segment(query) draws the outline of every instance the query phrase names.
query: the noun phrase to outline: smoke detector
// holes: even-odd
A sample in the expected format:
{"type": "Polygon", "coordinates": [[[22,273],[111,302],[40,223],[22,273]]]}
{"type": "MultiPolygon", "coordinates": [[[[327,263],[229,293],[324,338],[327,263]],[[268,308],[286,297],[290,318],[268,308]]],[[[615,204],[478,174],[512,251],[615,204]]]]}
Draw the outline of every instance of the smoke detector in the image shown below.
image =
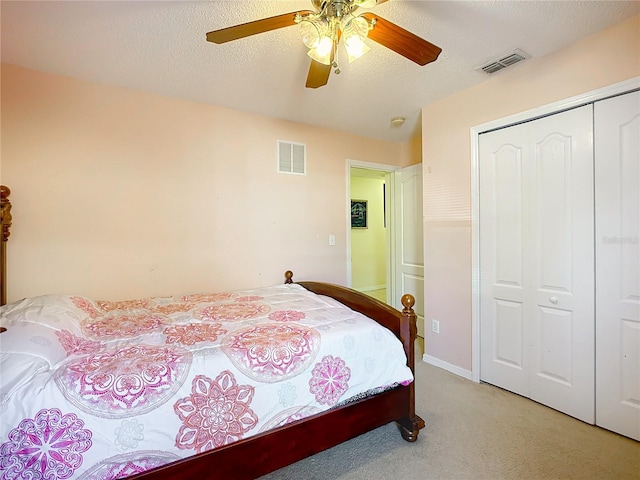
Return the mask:
{"type": "Polygon", "coordinates": [[[511,66],[524,60],[530,58],[530,55],[519,49],[515,49],[510,53],[499,58],[500,59],[493,60],[478,68],[488,74],[492,74],[496,72],[511,66]]]}
{"type": "Polygon", "coordinates": [[[402,126],[405,122],[405,118],[403,117],[395,117],[391,119],[390,123],[392,127],[398,127],[402,126]]]}

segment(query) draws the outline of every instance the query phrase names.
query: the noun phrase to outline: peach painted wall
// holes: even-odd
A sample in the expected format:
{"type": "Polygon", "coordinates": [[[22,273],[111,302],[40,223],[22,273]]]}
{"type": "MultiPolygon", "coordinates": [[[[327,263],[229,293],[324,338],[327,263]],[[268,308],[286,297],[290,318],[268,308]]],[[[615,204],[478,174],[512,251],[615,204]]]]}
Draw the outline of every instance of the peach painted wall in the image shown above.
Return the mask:
{"type": "Polygon", "coordinates": [[[491,121],[585,93],[632,78],[640,75],[640,15],[586,38],[557,53],[545,57],[529,60],[497,74],[481,84],[424,107],[422,111],[424,182],[425,294],[425,320],[428,325],[433,317],[441,322],[439,335],[427,331],[426,354],[460,369],[470,371],[472,366],[472,327],[471,314],[472,286],[471,259],[471,168],[470,128],[491,121]]]}
{"type": "Polygon", "coordinates": [[[413,145],[385,142],[217,107],[57,76],[4,64],[2,68],[2,182],[12,189],[14,222],[8,247],[8,300],[48,293],[73,293],[94,298],[114,299],[255,287],[282,282],[285,269],[292,269],[297,277],[346,284],[347,159],[403,166],[413,162],[413,145]],[[307,144],[308,176],[276,174],[276,141],[280,139],[307,144]],[[336,246],[328,246],[328,234],[336,234],[336,246]]]}

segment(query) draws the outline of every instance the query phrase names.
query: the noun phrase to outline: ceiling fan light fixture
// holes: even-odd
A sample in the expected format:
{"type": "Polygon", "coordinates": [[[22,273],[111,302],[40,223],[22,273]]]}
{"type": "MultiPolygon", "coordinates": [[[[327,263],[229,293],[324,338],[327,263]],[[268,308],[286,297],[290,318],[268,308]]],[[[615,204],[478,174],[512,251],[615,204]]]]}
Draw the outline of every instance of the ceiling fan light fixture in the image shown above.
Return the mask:
{"type": "Polygon", "coordinates": [[[356,36],[363,40],[367,37],[370,29],[369,23],[364,17],[358,16],[357,17],[352,14],[349,14],[342,19],[340,24],[340,28],[343,34],[347,38],[356,36]]]}
{"type": "Polygon", "coordinates": [[[315,18],[307,18],[300,21],[298,27],[301,38],[307,48],[317,48],[323,36],[326,36],[329,29],[329,25],[325,18],[320,17],[315,18]]]}
{"type": "Polygon", "coordinates": [[[359,58],[370,50],[370,47],[365,44],[363,39],[367,38],[369,30],[369,23],[362,17],[356,17],[351,14],[343,18],[341,24],[341,30],[343,35],[345,48],[347,51],[349,63],[350,63],[359,58]]]}
{"type": "Polygon", "coordinates": [[[356,36],[352,36],[345,39],[344,45],[347,52],[348,59],[349,63],[351,63],[359,58],[366,53],[371,50],[369,46],[364,43],[360,37],[356,36]]]}
{"type": "Polygon", "coordinates": [[[333,49],[333,41],[330,37],[326,36],[322,36],[319,40],[318,45],[307,52],[308,56],[314,60],[325,65],[330,65],[332,60],[331,58],[333,49]]]}

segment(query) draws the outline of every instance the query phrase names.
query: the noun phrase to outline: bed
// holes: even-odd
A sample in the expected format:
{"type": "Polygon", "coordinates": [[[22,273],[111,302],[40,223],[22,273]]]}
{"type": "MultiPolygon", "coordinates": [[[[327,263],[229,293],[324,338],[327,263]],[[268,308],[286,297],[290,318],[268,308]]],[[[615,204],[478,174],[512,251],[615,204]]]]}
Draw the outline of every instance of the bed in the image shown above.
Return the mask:
{"type": "MultiPolygon", "coordinates": [[[[390,422],[397,422],[402,438],[414,443],[425,423],[415,412],[413,373],[416,326],[413,296],[404,295],[402,313],[352,289],[320,282],[293,282],[293,274],[287,270],[284,283],[251,290],[107,302],[70,295],[48,295],[20,300],[0,308],[2,378],[0,396],[0,478],[23,478],[248,479],[259,477],[390,422]]],[[[6,248],[11,222],[9,190],[2,186],[2,304],[6,302],[6,248]]]]}

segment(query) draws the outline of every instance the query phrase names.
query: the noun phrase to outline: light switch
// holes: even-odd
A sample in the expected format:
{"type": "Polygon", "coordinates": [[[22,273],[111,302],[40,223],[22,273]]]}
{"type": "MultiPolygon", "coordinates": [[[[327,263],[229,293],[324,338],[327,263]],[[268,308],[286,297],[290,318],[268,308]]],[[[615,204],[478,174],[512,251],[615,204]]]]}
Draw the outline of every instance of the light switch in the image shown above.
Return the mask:
{"type": "Polygon", "coordinates": [[[336,238],[335,235],[331,234],[330,236],[329,234],[329,245],[331,246],[335,246],[336,242],[336,238]]]}

